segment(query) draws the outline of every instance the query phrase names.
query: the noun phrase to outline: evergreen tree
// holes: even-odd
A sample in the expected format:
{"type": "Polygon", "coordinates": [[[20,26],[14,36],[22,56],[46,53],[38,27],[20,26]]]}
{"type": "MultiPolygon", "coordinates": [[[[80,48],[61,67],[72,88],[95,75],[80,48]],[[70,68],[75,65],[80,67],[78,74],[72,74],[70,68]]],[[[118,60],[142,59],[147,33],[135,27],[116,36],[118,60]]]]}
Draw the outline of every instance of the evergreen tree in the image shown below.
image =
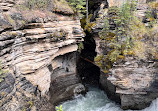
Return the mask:
{"type": "Polygon", "coordinates": [[[86,6],[85,8],[86,4],[86,0],[68,0],[69,4],[73,7],[74,11],[81,17],[83,17],[84,14],[85,16],[86,10],[86,6]]]}

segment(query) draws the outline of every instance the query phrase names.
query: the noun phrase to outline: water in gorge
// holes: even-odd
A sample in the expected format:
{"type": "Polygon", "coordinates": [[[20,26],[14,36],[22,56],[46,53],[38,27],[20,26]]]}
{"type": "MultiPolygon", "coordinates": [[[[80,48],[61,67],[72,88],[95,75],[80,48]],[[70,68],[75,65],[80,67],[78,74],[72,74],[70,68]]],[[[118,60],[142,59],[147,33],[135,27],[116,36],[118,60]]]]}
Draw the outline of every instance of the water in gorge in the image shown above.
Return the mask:
{"type": "MultiPolygon", "coordinates": [[[[61,104],[63,108],[63,111],[125,111],[123,110],[118,106],[120,105],[117,105],[113,102],[109,100],[107,96],[104,92],[104,91],[101,90],[97,88],[91,87],[90,86],[89,91],[85,96],[81,95],[77,96],[74,100],[67,101],[61,104]]],[[[150,106],[150,107],[147,108],[142,110],[125,110],[128,111],[158,111],[158,99],[156,100],[154,100],[150,106]]]]}

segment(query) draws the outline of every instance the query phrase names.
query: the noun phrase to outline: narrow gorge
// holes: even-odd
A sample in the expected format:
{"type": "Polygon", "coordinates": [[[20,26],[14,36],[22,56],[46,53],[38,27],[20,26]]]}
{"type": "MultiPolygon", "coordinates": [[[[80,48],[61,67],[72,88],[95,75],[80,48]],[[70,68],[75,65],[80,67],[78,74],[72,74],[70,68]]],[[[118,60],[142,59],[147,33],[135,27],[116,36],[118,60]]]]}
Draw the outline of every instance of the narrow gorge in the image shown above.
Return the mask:
{"type": "MultiPolygon", "coordinates": [[[[128,21],[132,28],[121,29],[119,29],[118,33],[116,29],[122,27],[114,21],[119,18],[119,10],[127,11],[120,8],[124,6],[127,0],[87,0],[89,4],[84,4],[82,8],[88,7],[88,18],[84,17],[86,11],[81,12],[76,8],[74,8],[71,0],[0,0],[0,111],[56,111],[56,106],[64,108],[57,111],[120,111],[126,110],[157,111],[158,109],[158,86],[158,28],[158,0],[137,0],[137,2],[130,0],[126,3],[130,3],[131,12],[136,12],[128,21]],[[121,45],[126,41],[133,46],[128,46],[128,51],[124,49],[125,45],[121,45]],[[139,38],[133,40],[133,37],[128,41],[122,37],[128,38],[128,34],[139,38]],[[135,21],[133,26],[131,22],[136,17],[141,21],[135,21]],[[144,32],[150,29],[149,33],[144,32]],[[117,36],[122,36],[121,40],[117,36]],[[131,47],[133,48],[131,52],[131,47]]],[[[130,7],[126,7],[128,11],[130,7]]]]}

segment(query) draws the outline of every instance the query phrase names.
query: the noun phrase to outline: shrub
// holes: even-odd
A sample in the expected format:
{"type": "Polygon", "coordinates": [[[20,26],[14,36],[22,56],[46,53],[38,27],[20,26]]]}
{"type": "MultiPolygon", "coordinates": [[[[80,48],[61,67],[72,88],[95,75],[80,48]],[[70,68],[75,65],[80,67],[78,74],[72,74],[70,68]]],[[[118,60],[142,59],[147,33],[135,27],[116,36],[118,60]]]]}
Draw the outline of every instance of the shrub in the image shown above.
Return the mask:
{"type": "Polygon", "coordinates": [[[81,54],[81,52],[84,48],[84,46],[82,42],[81,41],[78,45],[78,52],[80,52],[81,54]]]}
{"type": "Polygon", "coordinates": [[[158,13],[157,14],[158,8],[158,2],[149,2],[148,7],[149,5],[148,11],[147,11],[145,16],[147,20],[148,19],[149,20],[148,25],[149,23],[149,27],[153,27],[153,25],[157,23],[158,13]]]}
{"type": "Polygon", "coordinates": [[[158,11],[158,1],[153,1],[155,2],[149,2],[149,4],[150,8],[155,9],[157,9],[158,11]]]}
{"type": "Polygon", "coordinates": [[[111,7],[109,8],[108,13],[108,17],[106,18],[105,19],[104,27],[102,31],[99,33],[101,40],[102,38],[103,46],[104,50],[110,49],[110,51],[108,51],[105,55],[107,56],[104,56],[100,55],[104,58],[100,61],[102,61],[102,66],[105,72],[107,72],[107,70],[111,68],[112,64],[119,59],[120,59],[120,56],[124,56],[124,54],[128,52],[128,51],[132,46],[133,44],[131,40],[132,40],[132,36],[129,34],[129,30],[131,30],[131,26],[130,23],[132,23],[134,18],[134,12],[133,8],[135,5],[134,1],[131,5],[131,3],[125,3],[121,8],[115,7],[117,6],[111,7]],[[115,26],[115,29],[112,29],[110,23],[113,22],[115,26]]]}
{"type": "Polygon", "coordinates": [[[85,32],[88,31],[86,32],[91,32],[93,27],[96,25],[94,22],[90,22],[90,20],[92,16],[92,15],[91,13],[88,17],[88,22],[86,16],[80,20],[81,24],[81,26],[84,30],[85,32]]]}
{"type": "Polygon", "coordinates": [[[62,105],[59,106],[61,107],[56,107],[57,111],[64,111],[62,109],[62,105]]]}
{"type": "Polygon", "coordinates": [[[83,17],[84,14],[85,16],[86,10],[86,6],[85,8],[86,4],[86,0],[68,0],[68,1],[70,5],[71,6],[72,6],[74,11],[77,13],[79,13],[77,14],[81,17],[83,17]]]}
{"type": "Polygon", "coordinates": [[[0,82],[2,82],[6,76],[5,73],[7,73],[7,71],[4,71],[1,65],[1,61],[0,63],[0,82]]]}
{"type": "MultiPolygon", "coordinates": [[[[121,8],[115,7],[110,7],[108,13],[107,17],[105,19],[104,27],[100,33],[99,32],[100,37],[102,40],[102,47],[104,51],[104,56],[102,55],[99,56],[103,59],[99,59],[96,63],[103,68],[105,73],[106,72],[112,67],[112,64],[120,59],[124,59],[126,55],[132,55],[136,56],[140,59],[147,59],[148,55],[151,55],[156,58],[158,56],[155,56],[157,53],[155,46],[157,47],[154,40],[158,40],[156,39],[151,39],[151,36],[154,37],[154,35],[150,33],[152,33],[152,27],[146,27],[144,23],[137,17],[135,16],[136,6],[136,2],[130,2],[132,3],[126,2],[121,8]],[[110,24],[112,23],[114,25],[114,29],[110,24]],[[150,45],[153,44],[155,45],[150,45]]],[[[95,58],[98,60],[99,57],[95,58]]]]}

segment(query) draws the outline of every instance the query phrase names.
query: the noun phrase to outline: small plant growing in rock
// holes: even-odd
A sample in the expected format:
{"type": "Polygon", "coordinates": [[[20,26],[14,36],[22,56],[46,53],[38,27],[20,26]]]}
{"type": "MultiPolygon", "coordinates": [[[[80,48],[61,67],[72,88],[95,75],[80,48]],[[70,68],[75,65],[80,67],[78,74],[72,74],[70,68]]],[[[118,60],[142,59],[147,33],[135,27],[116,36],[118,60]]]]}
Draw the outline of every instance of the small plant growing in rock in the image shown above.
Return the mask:
{"type": "Polygon", "coordinates": [[[14,21],[10,15],[6,15],[7,18],[9,22],[12,26],[16,25],[15,23],[15,19],[14,21]]]}
{"type": "Polygon", "coordinates": [[[157,23],[158,15],[157,10],[158,12],[158,2],[150,2],[148,5],[149,7],[147,12],[146,13],[145,17],[144,22],[148,22],[148,26],[151,27],[152,27],[157,23]]]}
{"type": "Polygon", "coordinates": [[[78,50],[81,54],[81,50],[85,49],[84,48],[84,46],[82,42],[78,44],[78,50]]]}
{"type": "Polygon", "coordinates": [[[58,38],[59,40],[64,39],[65,39],[68,34],[69,33],[65,30],[63,29],[59,29],[61,30],[56,30],[58,31],[54,32],[52,36],[58,38]]]}
{"type": "Polygon", "coordinates": [[[2,97],[6,95],[6,93],[5,92],[1,92],[1,95],[2,97]]]}
{"type": "Polygon", "coordinates": [[[86,17],[85,17],[80,20],[81,24],[81,26],[84,30],[85,31],[91,32],[93,27],[97,24],[93,22],[90,22],[91,17],[92,19],[92,15],[91,13],[88,17],[88,21],[86,17]]]}
{"type": "Polygon", "coordinates": [[[57,111],[64,111],[62,109],[62,105],[59,106],[61,107],[56,107],[57,111]]]}
{"type": "MultiPolygon", "coordinates": [[[[154,18],[152,10],[154,9],[149,9],[146,16],[151,19],[152,27],[146,27],[145,25],[139,17],[135,16],[136,8],[136,2],[133,1],[132,3],[125,3],[121,8],[117,7],[110,7],[108,13],[107,17],[105,19],[104,27],[102,31],[99,33],[100,37],[102,40],[102,48],[104,51],[104,56],[100,55],[95,58],[95,62],[106,72],[112,67],[113,63],[119,61],[124,60],[127,55],[133,56],[137,56],[140,59],[157,59],[157,48],[158,46],[156,45],[157,39],[157,30],[156,30],[158,26],[156,25],[157,23],[157,16],[155,16],[154,18]]],[[[155,2],[153,7],[158,5],[155,2]]]]}
{"type": "Polygon", "coordinates": [[[109,69],[113,66],[111,65],[121,57],[119,56],[124,56],[124,52],[128,52],[128,51],[132,46],[133,45],[131,39],[132,36],[128,33],[131,28],[131,25],[128,23],[132,23],[132,21],[134,18],[134,14],[133,14],[134,9],[132,8],[136,5],[134,3],[130,4],[131,3],[125,3],[121,8],[115,7],[117,6],[110,7],[108,11],[108,15],[105,19],[105,22],[103,30],[101,31],[99,35],[102,40],[103,44],[102,46],[106,51],[107,49],[110,51],[106,52],[105,56],[102,56],[102,55],[96,58],[95,60],[97,60],[96,63],[100,66],[102,66],[102,69],[105,71],[103,72],[108,72],[108,68],[109,69]],[[115,26],[110,25],[112,22],[114,25],[115,26]]]}
{"type": "Polygon", "coordinates": [[[8,71],[4,71],[1,65],[1,61],[0,63],[0,82],[2,82],[6,76],[5,73],[9,72],[8,71]]]}
{"type": "Polygon", "coordinates": [[[29,106],[29,108],[33,107],[33,101],[28,101],[27,103],[29,106]]]}

